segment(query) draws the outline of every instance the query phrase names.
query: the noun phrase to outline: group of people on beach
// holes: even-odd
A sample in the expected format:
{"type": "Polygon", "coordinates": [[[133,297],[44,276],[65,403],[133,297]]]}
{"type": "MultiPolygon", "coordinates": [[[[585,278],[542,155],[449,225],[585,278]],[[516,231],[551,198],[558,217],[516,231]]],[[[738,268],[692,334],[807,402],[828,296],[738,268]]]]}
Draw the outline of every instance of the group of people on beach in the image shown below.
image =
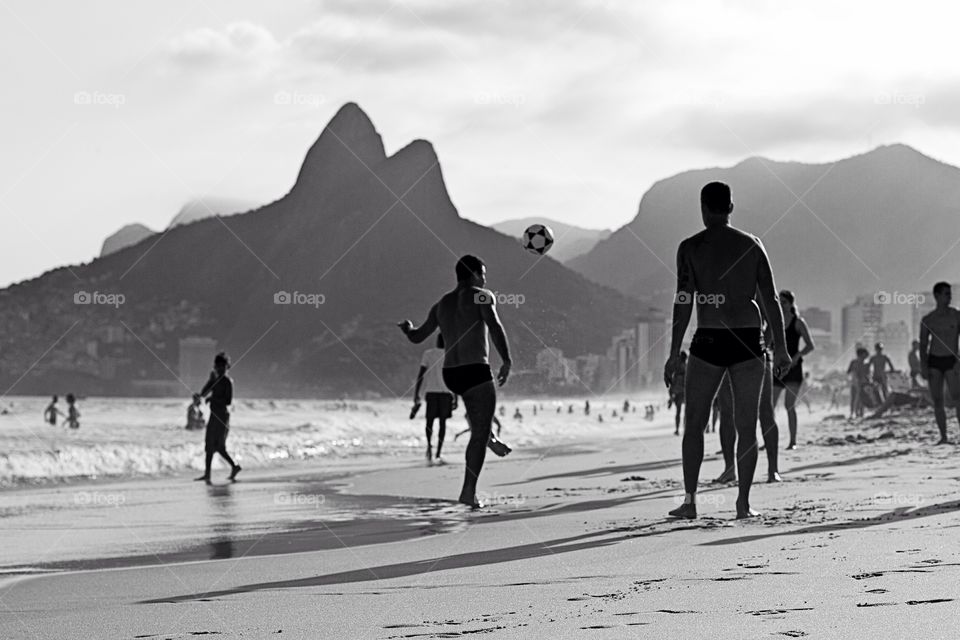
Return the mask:
{"type": "Polygon", "coordinates": [[[51,426],[57,426],[59,417],[64,417],[63,424],[68,426],[72,429],[78,429],[80,426],[79,418],[80,414],[77,404],[77,397],[72,393],[66,394],[67,410],[65,414],[57,407],[59,399],[57,395],[52,396],[51,402],[46,407],[43,414],[44,421],[51,426]]]}

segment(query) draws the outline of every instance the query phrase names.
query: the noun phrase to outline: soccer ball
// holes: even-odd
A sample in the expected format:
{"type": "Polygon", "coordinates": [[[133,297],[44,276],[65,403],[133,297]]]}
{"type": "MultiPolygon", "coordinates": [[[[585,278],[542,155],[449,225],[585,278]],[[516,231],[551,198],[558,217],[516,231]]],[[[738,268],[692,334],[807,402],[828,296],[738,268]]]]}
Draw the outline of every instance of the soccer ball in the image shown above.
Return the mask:
{"type": "Polygon", "coordinates": [[[547,226],[540,224],[533,224],[524,231],[521,238],[521,242],[524,249],[532,253],[539,255],[545,255],[552,246],[554,242],[554,238],[552,230],[547,226]]]}

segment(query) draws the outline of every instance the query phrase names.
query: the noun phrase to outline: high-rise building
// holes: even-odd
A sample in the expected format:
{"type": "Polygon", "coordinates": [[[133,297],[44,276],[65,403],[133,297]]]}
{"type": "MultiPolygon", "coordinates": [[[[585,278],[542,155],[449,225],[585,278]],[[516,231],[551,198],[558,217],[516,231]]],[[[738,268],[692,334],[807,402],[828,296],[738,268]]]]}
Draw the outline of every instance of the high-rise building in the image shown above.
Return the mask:
{"type": "Polygon", "coordinates": [[[883,307],[875,299],[873,295],[864,295],[857,297],[853,303],[844,306],[842,310],[842,346],[844,351],[850,350],[859,342],[871,349],[882,329],[883,307]]]}
{"type": "Polygon", "coordinates": [[[179,379],[192,390],[199,391],[207,379],[213,365],[213,361],[217,348],[217,341],[211,338],[203,337],[189,337],[179,340],[179,379]]]}
{"type": "MultiPolygon", "coordinates": [[[[895,368],[902,369],[906,367],[907,355],[909,353],[912,339],[910,326],[904,321],[900,321],[895,323],[888,323],[884,325],[882,333],[878,337],[878,341],[884,342],[885,353],[894,363],[895,368]]],[[[868,345],[868,349],[873,353],[873,345],[868,345]]]]}

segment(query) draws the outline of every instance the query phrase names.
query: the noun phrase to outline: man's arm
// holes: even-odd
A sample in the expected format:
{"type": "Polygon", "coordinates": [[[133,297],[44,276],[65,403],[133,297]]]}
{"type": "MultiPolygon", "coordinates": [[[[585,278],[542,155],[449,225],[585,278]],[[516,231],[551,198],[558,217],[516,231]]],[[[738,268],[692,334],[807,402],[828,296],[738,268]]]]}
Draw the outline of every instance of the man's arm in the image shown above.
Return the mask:
{"type": "Polygon", "coordinates": [[[506,381],[512,365],[507,338],[497,311],[494,296],[487,296],[490,302],[479,303],[481,317],[489,331],[491,340],[502,361],[502,365],[497,377],[498,383],[502,386],[506,381]]]}
{"type": "Polygon", "coordinates": [[[409,320],[405,320],[399,325],[401,329],[411,342],[417,344],[421,343],[429,337],[438,327],[436,312],[437,305],[434,305],[430,310],[426,319],[419,327],[413,327],[409,320]]]}
{"type": "Polygon", "coordinates": [[[763,312],[769,323],[773,334],[774,350],[775,355],[780,354],[787,354],[785,334],[782,311],[780,307],[779,300],[769,259],[762,243],[759,239],[755,239],[757,252],[759,256],[758,273],[758,286],[760,303],[763,308],[763,312]]]}
{"type": "Polygon", "coordinates": [[[211,372],[210,376],[200,392],[200,396],[204,397],[212,391],[212,385],[217,381],[217,376],[215,372],[211,372]]]}
{"type": "Polygon", "coordinates": [[[808,326],[803,318],[799,318],[799,333],[804,342],[805,346],[800,351],[798,355],[801,357],[807,355],[815,349],[815,344],[809,332],[808,326]]]}

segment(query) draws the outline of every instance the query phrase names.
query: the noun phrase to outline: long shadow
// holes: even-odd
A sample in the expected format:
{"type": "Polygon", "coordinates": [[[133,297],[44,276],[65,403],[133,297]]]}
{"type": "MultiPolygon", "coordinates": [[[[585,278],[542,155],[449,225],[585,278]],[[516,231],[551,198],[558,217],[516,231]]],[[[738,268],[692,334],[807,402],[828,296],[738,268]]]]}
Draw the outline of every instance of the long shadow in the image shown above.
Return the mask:
{"type": "Polygon", "coordinates": [[[141,601],[137,604],[179,603],[194,600],[215,598],[238,594],[278,589],[290,589],[333,585],[391,579],[462,568],[482,566],[572,552],[611,545],[628,540],[636,536],[626,535],[613,538],[597,539],[601,536],[608,536],[609,532],[601,531],[547,541],[496,549],[443,556],[436,558],[384,565],[298,579],[256,583],[210,592],[203,592],[141,601]]]}
{"type": "Polygon", "coordinates": [[[494,486],[509,486],[531,482],[554,479],[600,476],[660,469],[672,467],[682,464],[682,459],[672,459],[674,460],[654,461],[646,463],[614,466],[606,466],[589,469],[578,470],[529,478],[509,483],[502,483],[494,486]]]}
{"type": "Polygon", "coordinates": [[[790,473],[809,470],[826,468],[840,466],[849,466],[867,462],[880,461],[911,453],[913,449],[899,449],[881,454],[875,454],[863,456],[836,461],[827,461],[794,467],[790,467],[787,471],[790,473]]]}
{"type": "Polygon", "coordinates": [[[953,501],[914,509],[909,507],[901,507],[880,515],[864,519],[816,525],[794,530],[748,536],[741,536],[703,543],[699,546],[718,546],[743,543],[772,538],[815,533],[826,533],[860,529],[895,522],[902,522],[956,511],[960,511],[960,501],[953,501]]]}

